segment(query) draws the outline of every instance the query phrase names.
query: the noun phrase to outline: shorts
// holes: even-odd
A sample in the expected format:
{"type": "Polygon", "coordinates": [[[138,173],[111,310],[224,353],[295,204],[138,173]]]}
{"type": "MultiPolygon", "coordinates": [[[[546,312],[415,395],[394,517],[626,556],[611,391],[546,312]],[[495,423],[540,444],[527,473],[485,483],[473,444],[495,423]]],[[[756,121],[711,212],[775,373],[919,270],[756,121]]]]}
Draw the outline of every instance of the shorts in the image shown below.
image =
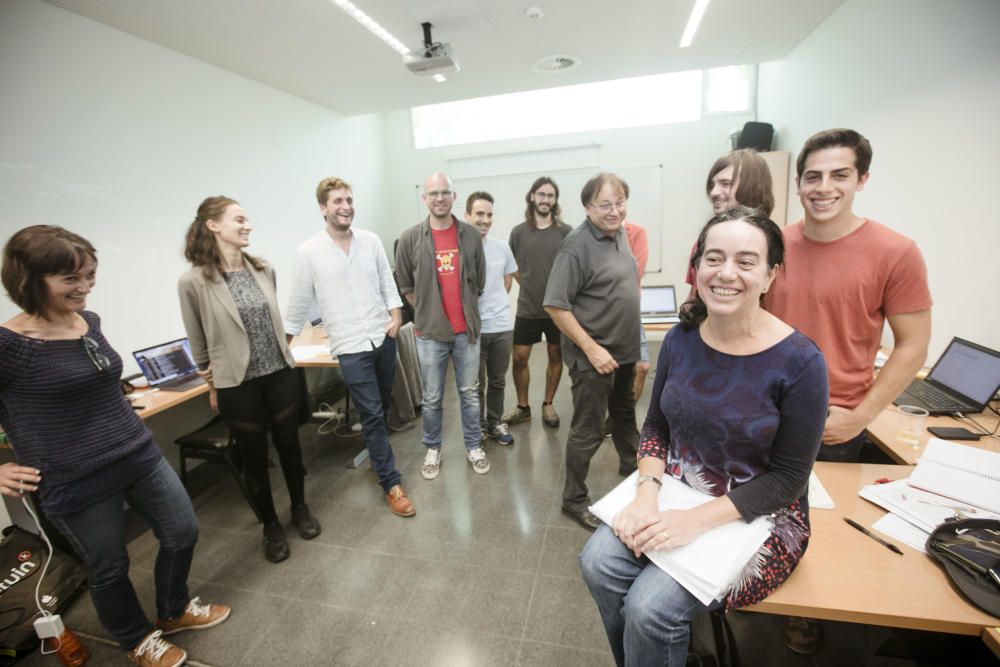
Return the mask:
{"type": "Polygon", "coordinates": [[[534,319],[515,317],[513,340],[513,345],[532,345],[541,341],[543,332],[548,344],[557,345],[561,342],[561,333],[551,318],[534,319]]]}

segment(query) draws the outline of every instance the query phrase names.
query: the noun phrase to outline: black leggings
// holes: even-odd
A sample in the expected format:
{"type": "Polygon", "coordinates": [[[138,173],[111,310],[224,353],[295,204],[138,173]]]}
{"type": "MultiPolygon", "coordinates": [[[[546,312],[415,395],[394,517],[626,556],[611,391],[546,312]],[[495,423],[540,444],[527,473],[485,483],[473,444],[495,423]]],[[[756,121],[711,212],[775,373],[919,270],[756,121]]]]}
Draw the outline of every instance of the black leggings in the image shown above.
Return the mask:
{"type": "Polygon", "coordinates": [[[218,404],[220,412],[234,437],[242,455],[246,480],[252,497],[265,523],[277,522],[268,473],[267,430],[269,425],[293,507],[304,503],[304,479],[305,473],[298,433],[299,384],[293,369],[287,368],[274,373],[246,381],[235,387],[218,389],[218,404]]]}

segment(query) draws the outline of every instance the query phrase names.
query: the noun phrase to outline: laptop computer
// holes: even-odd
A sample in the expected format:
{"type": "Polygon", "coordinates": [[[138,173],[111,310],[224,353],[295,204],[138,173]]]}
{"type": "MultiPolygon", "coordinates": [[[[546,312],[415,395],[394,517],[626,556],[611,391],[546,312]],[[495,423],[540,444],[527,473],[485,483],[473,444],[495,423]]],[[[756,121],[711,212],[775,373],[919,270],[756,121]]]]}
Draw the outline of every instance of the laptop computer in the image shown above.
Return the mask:
{"type": "Polygon", "coordinates": [[[136,361],[151,387],[169,391],[186,391],[205,382],[197,373],[198,369],[193,359],[188,339],[183,338],[133,352],[136,361]]]}
{"type": "Polygon", "coordinates": [[[666,286],[641,286],[640,307],[641,320],[643,324],[668,323],[679,323],[678,311],[674,286],[668,285],[666,286]]]}
{"type": "Polygon", "coordinates": [[[984,347],[955,336],[924,380],[914,380],[904,392],[893,401],[895,405],[912,405],[924,408],[932,415],[946,415],[954,413],[980,413],[1000,388],[1000,352],[984,347]]]}

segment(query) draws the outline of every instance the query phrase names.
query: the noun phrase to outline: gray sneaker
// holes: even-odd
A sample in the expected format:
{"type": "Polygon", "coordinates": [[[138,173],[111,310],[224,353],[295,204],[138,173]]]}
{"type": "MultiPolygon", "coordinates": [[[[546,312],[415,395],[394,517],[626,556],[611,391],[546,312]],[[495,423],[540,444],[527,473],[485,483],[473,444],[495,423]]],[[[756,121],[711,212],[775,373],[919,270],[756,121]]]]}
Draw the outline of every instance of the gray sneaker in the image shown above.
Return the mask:
{"type": "Polygon", "coordinates": [[[423,464],[421,468],[421,474],[425,479],[432,480],[438,476],[440,470],[441,450],[428,447],[423,464]]]}
{"type": "Polygon", "coordinates": [[[515,405],[513,408],[501,417],[501,421],[506,424],[511,425],[531,420],[531,412],[530,407],[522,407],[515,405]]]}
{"type": "Polygon", "coordinates": [[[557,428],[560,424],[560,419],[553,406],[550,402],[542,405],[542,415],[543,421],[548,427],[557,428]]]}
{"type": "Polygon", "coordinates": [[[485,474],[489,472],[491,468],[491,466],[482,447],[478,447],[467,451],[467,457],[473,468],[477,474],[485,474]]]}

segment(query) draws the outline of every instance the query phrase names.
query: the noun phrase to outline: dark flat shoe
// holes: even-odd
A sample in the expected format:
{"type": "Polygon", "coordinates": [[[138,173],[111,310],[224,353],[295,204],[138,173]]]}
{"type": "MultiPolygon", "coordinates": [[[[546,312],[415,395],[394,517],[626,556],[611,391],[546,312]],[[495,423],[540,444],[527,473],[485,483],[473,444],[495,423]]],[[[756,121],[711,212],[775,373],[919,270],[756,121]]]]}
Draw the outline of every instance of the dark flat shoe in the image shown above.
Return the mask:
{"type": "Polygon", "coordinates": [[[321,533],[321,526],[317,519],[312,515],[308,505],[304,504],[292,509],[292,523],[297,529],[301,537],[306,540],[313,539],[321,533]]]}
{"type": "Polygon", "coordinates": [[[569,517],[578,523],[587,530],[593,532],[601,525],[602,521],[587,509],[577,510],[570,510],[564,507],[561,511],[565,515],[569,517]]]}
{"type": "Polygon", "coordinates": [[[265,524],[263,537],[264,551],[267,560],[274,563],[281,562],[289,557],[290,552],[283,528],[277,523],[265,524]]]}

